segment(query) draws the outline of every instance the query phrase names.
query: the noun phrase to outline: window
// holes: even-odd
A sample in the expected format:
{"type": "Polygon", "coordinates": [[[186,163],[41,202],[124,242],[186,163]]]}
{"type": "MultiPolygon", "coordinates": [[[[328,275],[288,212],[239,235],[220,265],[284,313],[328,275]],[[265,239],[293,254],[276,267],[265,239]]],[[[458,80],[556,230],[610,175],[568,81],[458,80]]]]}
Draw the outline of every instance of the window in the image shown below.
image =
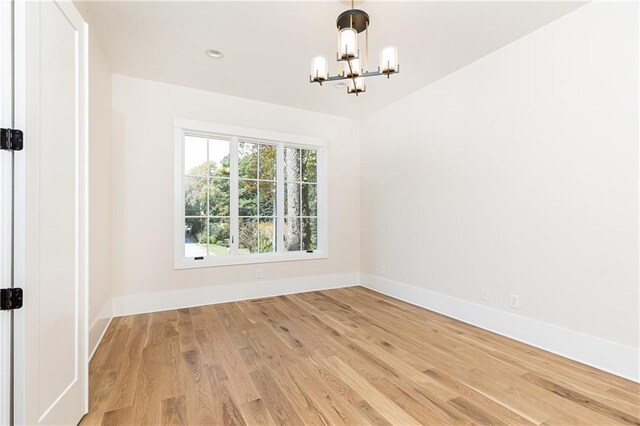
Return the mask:
{"type": "Polygon", "coordinates": [[[326,257],[326,243],[323,212],[324,200],[323,142],[317,139],[175,119],[176,149],[176,232],[175,267],[180,268],[309,259],[326,257]]]}
{"type": "Polygon", "coordinates": [[[284,150],[285,209],[284,242],[287,251],[312,250],[317,249],[317,151],[286,146],[284,150]]]}
{"type": "Polygon", "coordinates": [[[277,145],[258,143],[241,140],[238,144],[238,215],[239,219],[238,236],[238,246],[240,254],[255,253],[275,253],[277,249],[277,179],[277,145]]]}

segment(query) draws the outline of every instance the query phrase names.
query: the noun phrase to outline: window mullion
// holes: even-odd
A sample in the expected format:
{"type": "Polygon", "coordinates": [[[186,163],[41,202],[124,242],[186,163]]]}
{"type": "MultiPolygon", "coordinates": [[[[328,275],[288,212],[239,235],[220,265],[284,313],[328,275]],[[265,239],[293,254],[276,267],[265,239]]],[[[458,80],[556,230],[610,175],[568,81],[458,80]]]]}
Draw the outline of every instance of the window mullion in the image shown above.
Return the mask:
{"type": "Polygon", "coordinates": [[[231,241],[230,254],[232,256],[238,256],[238,225],[239,227],[238,211],[238,138],[234,136],[231,140],[230,153],[231,158],[230,165],[230,231],[232,242],[231,241]]]}
{"type": "Polygon", "coordinates": [[[180,258],[186,258],[186,208],[185,185],[186,180],[185,175],[186,175],[185,164],[185,136],[184,132],[181,128],[179,131],[179,167],[175,170],[179,170],[180,189],[179,196],[181,201],[179,205],[181,222],[178,227],[180,246],[180,258]]]}
{"type": "Polygon", "coordinates": [[[285,249],[284,244],[284,208],[285,204],[284,195],[284,144],[281,143],[277,145],[277,155],[276,159],[277,169],[276,171],[277,209],[277,253],[284,253],[285,249]]]}
{"type": "Polygon", "coordinates": [[[317,149],[316,154],[316,195],[317,199],[316,212],[317,234],[317,249],[320,251],[326,251],[326,232],[327,214],[325,202],[327,184],[325,172],[325,153],[324,149],[317,149]]]}
{"type": "Polygon", "coordinates": [[[298,169],[299,167],[298,184],[298,204],[298,219],[299,223],[300,239],[299,250],[302,252],[306,251],[306,247],[303,247],[303,197],[304,187],[302,175],[303,173],[303,166],[302,168],[303,161],[304,149],[299,149],[299,162],[298,169]]]}
{"type": "Polygon", "coordinates": [[[209,256],[210,254],[209,246],[210,242],[210,224],[211,220],[210,215],[211,210],[210,209],[211,187],[211,172],[209,168],[210,166],[209,160],[210,156],[209,151],[209,147],[210,143],[208,137],[206,140],[205,138],[207,149],[206,148],[207,155],[206,159],[207,163],[207,167],[206,172],[207,173],[206,180],[206,201],[206,227],[207,231],[206,242],[206,255],[209,256]]]}

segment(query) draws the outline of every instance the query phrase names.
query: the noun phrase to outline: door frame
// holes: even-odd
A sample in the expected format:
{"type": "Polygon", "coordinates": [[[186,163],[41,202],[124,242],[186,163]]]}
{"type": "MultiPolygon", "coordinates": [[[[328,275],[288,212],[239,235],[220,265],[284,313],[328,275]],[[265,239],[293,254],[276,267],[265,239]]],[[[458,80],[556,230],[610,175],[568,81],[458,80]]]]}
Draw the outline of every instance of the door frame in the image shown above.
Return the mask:
{"type": "MultiPolygon", "coordinates": [[[[13,90],[14,97],[13,110],[13,118],[14,128],[21,129],[26,129],[26,3],[21,0],[11,0],[13,4],[13,90]]],[[[14,286],[24,288],[25,264],[25,194],[26,190],[25,181],[25,151],[15,151],[14,155],[13,172],[13,184],[14,188],[13,197],[13,271],[14,286]]],[[[12,392],[13,412],[13,419],[16,425],[26,424],[25,409],[25,366],[24,362],[25,346],[24,342],[25,332],[24,324],[25,320],[24,308],[13,312],[13,386],[12,392]]]]}
{"type": "MultiPolygon", "coordinates": [[[[9,151],[0,151],[0,287],[12,287],[12,235],[13,153],[9,151]]],[[[14,128],[13,117],[13,0],[0,3],[0,126],[6,128],[14,128]]],[[[0,425],[9,425],[12,421],[12,380],[12,327],[13,315],[11,311],[0,312],[0,379],[0,425]]]]}

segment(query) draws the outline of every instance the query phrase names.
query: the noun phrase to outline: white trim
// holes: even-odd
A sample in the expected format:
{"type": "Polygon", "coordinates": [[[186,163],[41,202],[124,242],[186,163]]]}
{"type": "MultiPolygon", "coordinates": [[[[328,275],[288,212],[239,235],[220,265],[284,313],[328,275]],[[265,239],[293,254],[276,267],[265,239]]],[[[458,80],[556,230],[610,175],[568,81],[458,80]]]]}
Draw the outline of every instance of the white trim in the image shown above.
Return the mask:
{"type": "Polygon", "coordinates": [[[213,304],[222,303],[314,291],[348,287],[358,285],[358,272],[344,273],[290,278],[275,280],[265,280],[243,283],[229,284],[171,291],[122,296],[113,298],[113,313],[114,317],[136,314],[153,312],[213,304]]]}
{"type": "Polygon", "coordinates": [[[232,136],[236,136],[266,141],[291,143],[289,144],[307,145],[317,147],[323,147],[327,146],[326,141],[322,139],[313,137],[257,129],[226,125],[180,118],[174,118],[174,128],[193,131],[232,136]]]}
{"type": "Polygon", "coordinates": [[[562,356],[640,383],[640,350],[635,348],[550,324],[466,301],[404,283],[361,272],[361,284],[365,287],[412,304],[459,320],[562,356]]]}
{"type": "MultiPolygon", "coordinates": [[[[25,129],[27,124],[27,24],[27,3],[23,1],[14,1],[14,98],[14,127],[20,129],[25,129]]],[[[26,160],[24,151],[15,153],[14,174],[14,286],[24,287],[25,279],[25,249],[26,189],[26,160]]],[[[25,356],[26,352],[25,343],[26,334],[25,321],[25,308],[14,312],[14,418],[15,424],[26,424],[26,377],[25,356]]],[[[29,139],[25,136],[25,142],[29,143],[29,139]]]]}
{"type": "MultiPolygon", "coordinates": [[[[238,256],[239,215],[231,212],[238,212],[238,207],[239,203],[238,196],[238,187],[239,183],[238,174],[238,140],[237,136],[232,136],[230,143],[230,203],[230,236],[231,240],[230,249],[230,257],[234,259],[238,256]]],[[[184,213],[185,203],[183,198],[181,213],[184,213]]],[[[184,235],[180,244],[176,243],[179,247],[183,247],[184,235]]],[[[182,263],[189,260],[182,254],[182,263]]],[[[184,179],[184,171],[183,169],[179,178],[184,179]]],[[[182,217],[182,223],[185,223],[184,214],[182,217]]],[[[182,186],[181,191],[183,191],[181,194],[183,197],[184,191],[182,186]]],[[[177,181],[178,175],[175,176],[177,181]]],[[[180,229],[183,229],[181,224],[180,229]]],[[[197,267],[195,264],[193,267],[197,267]]],[[[206,257],[204,260],[207,261],[206,257]]]]}
{"type": "Polygon", "coordinates": [[[88,343],[89,355],[88,360],[90,361],[103,338],[113,318],[113,306],[112,301],[110,298],[107,303],[103,307],[89,328],[88,343]]]}
{"type": "MultiPolygon", "coordinates": [[[[1,150],[0,155],[0,283],[3,287],[12,285],[12,216],[13,211],[12,188],[12,158],[13,154],[9,151],[1,150]]],[[[13,66],[12,41],[13,31],[12,24],[13,14],[11,1],[2,1],[0,6],[0,127],[13,127],[12,107],[13,103],[12,94],[12,82],[13,66]]],[[[0,425],[9,425],[11,421],[11,337],[12,327],[10,311],[2,311],[0,315],[0,425]]]]}
{"type": "MultiPolygon", "coordinates": [[[[277,239],[276,243],[277,251],[281,256],[285,254],[284,247],[284,224],[285,220],[284,213],[285,209],[284,192],[285,185],[276,184],[277,218],[277,239]]],[[[284,171],[284,163],[285,149],[283,144],[276,145],[277,152],[276,177],[276,182],[285,182],[284,171]]]]}
{"type": "MultiPolygon", "coordinates": [[[[180,252],[180,259],[175,259],[174,266],[175,270],[198,268],[250,264],[297,261],[306,260],[326,259],[328,256],[325,250],[311,253],[301,252],[290,252],[282,254],[278,253],[245,254],[236,256],[222,256],[216,257],[212,256],[208,256],[201,260],[196,260],[192,258],[184,258],[180,252]]],[[[176,244],[179,248],[181,244],[176,244]]],[[[182,238],[178,241],[182,242],[182,238]]]]}
{"type": "Polygon", "coordinates": [[[82,259],[79,263],[78,306],[80,318],[80,328],[77,332],[80,337],[76,343],[79,347],[81,373],[79,373],[82,388],[83,410],[85,415],[89,410],[89,351],[88,347],[89,325],[89,261],[90,255],[89,232],[89,26],[71,1],[68,1],[69,11],[81,25],[78,29],[80,59],[78,57],[79,79],[82,83],[79,91],[82,104],[77,106],[80,126],[78,146],[78,161],[80,161],[78,176],[78,197],[81,201],[78,206],[79,235],[78,257],[82,259]]]}
{"type": "Polygon", "coordinates": [[[317,244],[324,254],[328,257],[329,247],[328,235],[329,225],[329,212],[328,207],[329,199],[328,180],[329,172],[329,157],[328,153],[329,147],[325,146],[324,148],[317,151],[317,211],[317,225],[318,229],[317,244]]]}
{"type": "Polygon", "coordinates": [[[174,270],[235,265],[322,259],[328,258],[328,210],[327,205],[328,165],[327,144],[325,140],[319,138],[211,123],[179,118],[174,118],[174,270]],[[273,253],[248,254],[238,255],[238,216],[232,213],[230,217],[230,236],[232,240],[229,256],[207,256],[197,259],[184,257],[184,172],[183,168],[184,148],[184,137],[191,134],[222,136],[230,140],[230,212],[237,212],[238,205],[237,146],[239,138],[274,144],[277,148],[277,222],[277,251],[273,253]],[[312,252],[283,252],[284,200],[283,152],[285,147],[312,148],[317,151],[317,224],[318,228],[317,243],[318,248],[312,252]]]}
{"type": "Polygon", "coordinates": [[[184,240],[184,230],[182,229],[184,217],[184,205],[178,202],[179,199],[184,199],[182,178],[178,179],[177,177],[182,175],[183,171],[182,159],[184,156],[184,145],[182,142],[182,129],[175,126],[174,131],[174,217],[174,267],[177,268],[180,260],[184,258],[183,252],[184,250],[183,245],[179,243],[184,240]]]}

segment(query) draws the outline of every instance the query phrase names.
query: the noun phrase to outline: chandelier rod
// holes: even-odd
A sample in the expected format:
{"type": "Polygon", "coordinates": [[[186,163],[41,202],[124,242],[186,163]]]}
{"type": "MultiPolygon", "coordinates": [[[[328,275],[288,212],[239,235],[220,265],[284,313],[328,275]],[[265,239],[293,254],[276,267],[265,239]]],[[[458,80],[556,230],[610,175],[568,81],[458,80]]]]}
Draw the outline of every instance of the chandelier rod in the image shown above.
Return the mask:
{"type": "Polygon", "coordinates": [[[369,54],[368,45],[369,47],[368,27],[369,24],[367,20],[366,24],[365,33],[365,69],[367,73],[369,70],[368,66],[369,54]]]}
{"type": "Polygon", "coordinates": [[[351,60],[347,60],[347,61],[349,68],[351,77],[353,82],[354,88],[354,92],[358,97],[358,89],[356,83],[356,79],[353,73],[352,64],[351,65],[351,60]]]}

